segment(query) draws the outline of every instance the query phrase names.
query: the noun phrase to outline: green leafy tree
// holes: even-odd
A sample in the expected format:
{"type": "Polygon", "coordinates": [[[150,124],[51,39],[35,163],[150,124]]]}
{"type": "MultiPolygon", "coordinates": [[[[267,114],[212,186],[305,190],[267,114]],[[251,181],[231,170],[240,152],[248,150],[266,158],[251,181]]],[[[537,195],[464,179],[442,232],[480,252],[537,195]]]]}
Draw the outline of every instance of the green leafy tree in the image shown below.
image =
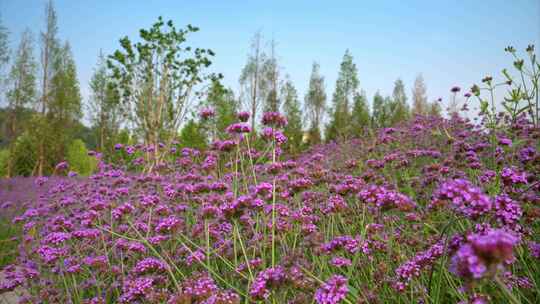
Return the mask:
{"type": "Polygon", "coordinates": [[[394,84],[393,95],[393,99],[390,105],[390,125],[394,125],[409,119],[410,110],[407,102],[407,98],[403,81],[399,77],[394,84]]]}
{"type": "Polygon", "coordinates": [[[283,104],[283,110],[288,122],[284,129],[284,135],[288,138],[287,145],[289,152],[295,153],[301,150],[303,136],[302,121],[302,114],[300,108],[300,103],[298,99],[297,91],[293,84],[291,80],[287,80],[282,88],[283,104]]]}
{"type": "Polygon", "coordinates": [[[66,159],[70,166],[70,170],[76,172],[80,175],[85,176],[92,174],[95,170],[97,166],[97,161],[95,158],[88,155],[88,151],[84,142],[80,139],[76,139],[70,143],[67,149],[66,159]]]}
{"type": "Polygon", "coordinates": [[[54,63],[57,59],[60,48],[60,43],[57,35],[58,31],[57,20],[57,16],[53,1],[49,0],[45,7],[45,29],[41,32],[40,37],[41,81],[40,116],[35,116],[32,121],[33,128],[31,129],[38,141],[37,151],[38,155],[35,166],[32,174],[43,175],[46,165],[46,160],[48,157],[46,149],[47,145],[46,140],[48,139],[55,140],[50,136],[52,128],[47,123],[45,116],[48,110],[51,93],[51,86],[55,71],[54,63]]]}
{"type": "Polygon", "coordinates": [[[8,165],[10,157],[10,153],[8,149],[1,149],[0,152],[0,178],[3,177],[7,177],[11,176],[8,174],[8,165]]]}
{"type": "MultiPolygon", "coordinates": [[[[0,18],[0,88],[2,88],[4,83],[4,75],[3,71],[5,66],[9,63],[10,58],[9,39],[9,32],[7,28],[2,24],[2,20],[0,18]]],[[[2,94],[0,97],[2,97],[4,91],[0,91],[2,94]]]]}
{"type": "Polygon", "coordinates": [[[262,35],[257,31],[252,39],[250,52],[246,63],[241,72],[239,80],[241,89],[241,96],[245,107],[250,111],[251,117],[251,126],[252,130],[255,130],[255,123],[263,103],[266,102],[267,90],[267,83],[264,79],[264,65],[267,61],[267,57],[261,46],[262,35]]]}
{"type": "Polygon", "coordinates": [[[373,107],[372,122],[372,126],[377,128],[386,127],[390,124],[391,110],[391,105],[392,101],[389,96],[385,98],[377,91],[373,99],[373,107]]]}
{"type": "Polygon", "coordinates": [[[351,125],[352,135],[356,137],[362,136],[366,129],[369,128],[371,119],[370,117],[369,108],[367,102],[367,98],[364,92],[362,90],[361,94],[354,95],[353,102],[353,107],[351,121],[351,125]]]}
{"type": "Polygon", "coordinates": [[[279,97],[280,87],[281,83],[279,77],[279,68],[275,52],[275,48],[276,44],[274,40],[269,43],[271,44],[270,55],[266,60],[263,65],[263,72],[264,80],[267,84],[265,86],[267,89],[267,93],[265,102],[265,112],[278,112],[280,108],[281,101],[279,97]]]}
{"type": "Polygon", "coordinates": [[[25,132],[16,139],[14,148],[12,153],[10,153],[10,158],[13,164],[12,175],[29,176],[33,174],[36,161],[38,156],[37,154],[36,147],[38,143],[38,140],[28,132],[25,132]]]}
{"type": "Polygon", "coordinates": [[[207,103],[215,112],[215,118],[211,120],[213,124],[211,132],[212,139],[225,136],[225,128],[237,120],[236,115],[238,111],[238,103],[235,99],[233,91],[223,86],[223,84],[218,80],[213,80],[208,92],[207,103]]]}
{"type": "Polygon", "coordinates": [[[428,110],[427,114],[430,116],[440,117],[441,115],[441,108],[440,104],[436,101],[435,101],[428,103],[428,110]]]}
{"type": "Polygon", "coordinates": [[[204,129],[201,123],[195,121],[194,119],[190,119],[182,129],[180,133],[180,145],[183,147],[187,147],[199,149],[201,150],[206,148],[208,144],[207,141],[207,137],[204,129]]]}
{"type": "Polygon", "coordinates": [[[320,67],[318,63],[314,62],[312,66],[312,70],[310,78],[308,91],[304,98],[304,104],[307,123],[309,127],[308,132],[308,139],[310,144],[317,144],[321,142],[321,135],[320,128],[326,108],[326,96],[324,84],[324,77],[319,73],[320,67]]]}
{"type": "Polygon", "coordinates": [[[185,44],[189,34],[197,32],[199,28],[189,25],[184,29],[177,29],[171,20],[166,22],[160,17],[156,23],[148,30],[144,29],[140,30],[140,42],[134,43],[127,37],[120,39],[121,49],[116,51],[109,58],[108,64],[112,71],[116,86],[120,93],[122,103],[129,111],[128,116],[146,144],[157,147],[161,143],[165,144],[165,149],[154,149],[146,153],[147,163],[146,171],[153,171],[154,167],[161,162],[165,154],[161,152],[169,150],[189,108],[189,104],[194,94],[201,93],[197,89],[199,85],[213,75],[205,75],[205,71],[211,64],[210,58],[215,55],[210,49],[194,48],[185,44]]]}
{"type": "Polygon", "coordinates": [[[428,112],[427,91],[422,74],[418,74],[415,80],[414,85],[413,92],[412,90],[413,106],[412,111],[413,115],[426,115],[428,112]]]}
{"type": "Polygon", "coordinates": [[[50,127],[50,135],[54,135],[54,141],[48,143],[46,148],[47,154],[54,157],[54,163],[49,165],[53,166],[64,158],[66,153],[66,149],[72,140],[74,136],[75,127],[82,116],[81,105],[81,99],[79,83],[77,77],[75,62],[68,42],[59,51],[53,63],[54,71],[53,77],[51,80],[51,87],[46,118],[47,122],[50,127]]]}
{"type": "Polygon", "coordinates": [[[335,140],[341,137],[346,137],[350,135],[351,117],[351,113],[350,108],[352,99],[357,93],[359,82],[357,74],[357,67],[353,62],[353,58],[348,49],[343,57],[335,89],[332,100],[333,106],[331,114],[331,119],[327,129],[326,140],[335,140]]]}
{"type": "MultiPolygon", "coordinates": [[[[10,71],[8,80],[9,84],[9,89],[7,93],[8,107],[8,117],[6,121],[6,132],[8,141],[13,143],[15,138],[21,134],[23,130],[21,120],[26,108],[34,103],[37,94],[36,89],[36,80],[37,64],[33,55],[32,37],[30,31],[28,29],[22,34],[20,43],[16,53],[15,61],[10,71]]],[[[12,162],[10,161],[7,168],[7,173],[10,177],[12,170],[12,162]]],[[[10,144],[11,155],[13,155],[14,144],[10,144]]]]}
{"type": "Polygon", "coordinates": [[[89,106],[90,105],[91,120],[97,141],[98,150],[104,153],[107,157],[112,153],[122,116],[122,112],[119,97],[116,90],[114,90],[111,84],[111,76],[107,68],[105,58],[100,50],[98,58],[98,62],[95,68],[94,73],[90,81],[90,87],[91,93],[89,106]]]}

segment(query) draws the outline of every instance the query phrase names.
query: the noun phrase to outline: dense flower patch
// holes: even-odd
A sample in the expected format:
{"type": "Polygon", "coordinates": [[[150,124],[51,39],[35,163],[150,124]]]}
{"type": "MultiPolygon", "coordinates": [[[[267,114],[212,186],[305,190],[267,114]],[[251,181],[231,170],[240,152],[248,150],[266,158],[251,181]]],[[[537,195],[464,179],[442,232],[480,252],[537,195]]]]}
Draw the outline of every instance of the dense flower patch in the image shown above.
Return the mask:
{"type": "MultiPolygon", "coordinates": [[[[229,138],[216,141],[209,151],[173,148],[157,173],[145,174],[127,170],[144,162],[138,153],[164,147],[117,146],[118,152],[129,156],[124,164],[99,164],[99,172],[88,178],[68,177],[40,178],[27,187],[35,194],[29,199],[2,192],[2,212],[22,229],[17,262],[4,268],[7,280],[0,284],[0,293],[20,286],[28,292],[21,302],[29,303],[256,303],[377,303],[404,302],[419,303],[486,302],[501,303],[538,302],[540,283],[540,130],[520,119],[503,133],[493,136],[482,127],[455,116],[451,119],[419,117],[405,125],[380,130],[378,134],[355,140],[318,146],[296,157],[286,156],[279,147],[287,141],[280,129],[288,122],[276,112],[263,115],[262,145],[255,149],[247,113],[241,113],[239,121],[228,128],[229,138]]],[[[211,109],[205,109],[200,115],[212,116],[211,109]]],[[[59,170],[69,171],[68,164],[63,164],[59,170]]]]}

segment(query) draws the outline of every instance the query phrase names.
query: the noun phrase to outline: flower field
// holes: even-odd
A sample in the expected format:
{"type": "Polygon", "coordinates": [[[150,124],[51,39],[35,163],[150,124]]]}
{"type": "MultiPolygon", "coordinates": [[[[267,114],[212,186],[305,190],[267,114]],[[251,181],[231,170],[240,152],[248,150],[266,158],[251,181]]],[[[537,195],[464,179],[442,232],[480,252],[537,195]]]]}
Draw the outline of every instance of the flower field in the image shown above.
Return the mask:
{"type": "MultiPolygon", "coordinates": [[[[487,132],[483,125],[455,116],[449,119],[419,116],[398,126],[380,129],[361,138],[315,146],[298,155],[287,155],[279,147],[287,141],[281,130],[287,122],[279,113],[265,113],[261,122],[265,127],[257,139],[245,121],[249,115],[242,112],[238,121],[227,128],[228,138],[214,141],[211,149],[204,151],[173,146],[157,170],[147,174],[135,169],[143,164],[145,152],[164,147],[116,146],[120,161],[109,164],[100,161],[98,172],[87,178],[68,174],[70,164],[60,164],[54,177],[22,178],[1,181],[1,220],[15,232],[0,245],[11,248],[12,258],[2,260],[6,280],[0,284],[0,291],[25,290],[21,303],[169,303],[173,304],[300,303],[540,303],[540,130],[522,118],[493,133],[487,132]]],[[[90,153],[99,160],[99,153],[90,153]]]]}

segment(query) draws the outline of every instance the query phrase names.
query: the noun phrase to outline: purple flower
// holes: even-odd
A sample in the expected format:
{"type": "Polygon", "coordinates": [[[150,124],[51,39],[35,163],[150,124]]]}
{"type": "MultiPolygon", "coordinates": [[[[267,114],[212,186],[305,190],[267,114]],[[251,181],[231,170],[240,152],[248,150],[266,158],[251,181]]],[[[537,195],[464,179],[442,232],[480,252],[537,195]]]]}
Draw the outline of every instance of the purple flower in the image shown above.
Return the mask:
{"type": "Polygon", "coordinates": [[[504,225],[515,225],[520,219],[522,215],[522,211],[520,206],[517,202],[513,200],[506,194],[503,194],[496,197],[494,207],[497,219],[504,225]]]}
{"type": "Polygon", "coordinates": [[[504,167],[501,173],[501,177],[505,185],[510,185],[527,184],[527,176],[526,172],[519,172],[517,168],[513,167],[504,167]]]}
{"type": "Polygon", "coordinates": [[[347,267],[352,265],[352,264],[351,260],[346,258],[340,257],[333,257],[330,263],[334,266],[337,267],[347,267]]]}
{"type": "MultiPolygon", "coordinates": [[[[492,207],[491,199],[479,188],[471,184],[468,180],[462,179],[456,179],[444,182],[435,193],[435,200],[449,200],[456,211],[466,216],[474,219],[489,212],[492,207]]],[[[432,202],[432,205],[436,205],[436,202],[432,202]]]]}
{"type": "Polygon", "coordinates": [[[63,162],[58,163],[55,168],[56,171],[61,171],[65,170],[69,168],[69,164],[67,162],[63,161],[63,162]]]}
{"type": "Polygon", "coordinates": [[[260,300],[269,298],[271,288],[276,287],[285,282],[286,276],[283,267],[278,266],[273,268],[269,268],[259,272],[257,276],[252,284],[249,292],[252,297],[260,300]]]}
{"type": "Polygon", "coordinates": [[[242,123],[235,123],[230,125],[226,128],[226,131],[231,134],[236,134],[247,133],[251,132],[251,129],[249,125],[242,123]]]}
{"type": "Polygon", "coordinates": [[[513,248],[520,241],[517,237],[510,233],[501,229],[490,229],[483,233],[472,234],[467,237],[467,242],[462,245],[453,256],[451,261],[450,270],[457,275],[467,279],[479,279],[491,273],[504,262],[511,262],[513,259],[513,248]]]}
{"type": "Polygon", "coordinates": [[[262,122],[264,125],[280,127],[283,127],[287,125],[287,119],[282,115],[277,112],[267,112],[263,114],[262,122]]]}
{"type": "Polygon", "coordinates": [[[250,117],[250,113],[246,111],[242,111],[237,114],[238,119],[242,122],[244,122],[248,121],[250,117]]]}
{"type": "Polygon", "coordinates": [[[394,284],[394,288],[402,292],[405,288],[413,278],[420,276],[422,269],[432,266],[435,261],[444,253],[444,243],[440,242],[435,244],[426,250],[418,253],[411,259],[399,266],[395,271],[398,278],[396,284],[394,284]]]}
{"type": "Polygon", "coordinates": [[[533,242],[529,242],[528,246],[532,257],[537,258],[535,259],[540,259],[540,243],[533,242]]]}
{"type": "Polygon", "coordinates": [[[156,232],[163,233],[168,233],[172,232],[178,228],[181,224],[181,220],[179,219],[175,216],[169,216],[169,217],[162,219],[157,225],[155,229],[156,232]]]}
{"type": "Polygon", "coordinates": [[[316,290],[315,295],[315,301],[319,304],[336,304],[341,302],[346,296],[349,290],[347,286],[347,279],[340,275],[333,275],[330,279],[325,282],[320,288],[316,290]]]}
{"type": "Polygon", "coordinates": [[[204,120],[206,120],[214,116],[215,114],[215,113],[214,109],[210,108],[204,108],[200,111],[199,116],[204,120]]]}
{"type": "Polygon", "coordinates": [[[165,272],[168,267],[167,265],[160,260],[152,257],[150,257],[142,260],[137,263],[133,269],[133,272],[138,275],[145,274],[149,272],[165,272]]]}

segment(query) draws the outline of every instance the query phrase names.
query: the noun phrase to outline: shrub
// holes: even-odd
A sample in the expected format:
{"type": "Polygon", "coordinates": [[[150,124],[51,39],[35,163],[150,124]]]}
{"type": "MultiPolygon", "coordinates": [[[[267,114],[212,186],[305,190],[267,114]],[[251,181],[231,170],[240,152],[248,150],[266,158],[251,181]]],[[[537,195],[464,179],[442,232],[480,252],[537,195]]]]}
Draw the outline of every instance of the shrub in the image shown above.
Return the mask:
{"type": "Polygon", "coordinates": [[[71,171],[77,172],[79,174],[83,176],[87,176],[94,172],[96,168],[97,162],[95,158],[88,155],[88,151],[83,141],[78,138],[70,143],[67,150],[67,162],[69,163],[71,171]]]}

